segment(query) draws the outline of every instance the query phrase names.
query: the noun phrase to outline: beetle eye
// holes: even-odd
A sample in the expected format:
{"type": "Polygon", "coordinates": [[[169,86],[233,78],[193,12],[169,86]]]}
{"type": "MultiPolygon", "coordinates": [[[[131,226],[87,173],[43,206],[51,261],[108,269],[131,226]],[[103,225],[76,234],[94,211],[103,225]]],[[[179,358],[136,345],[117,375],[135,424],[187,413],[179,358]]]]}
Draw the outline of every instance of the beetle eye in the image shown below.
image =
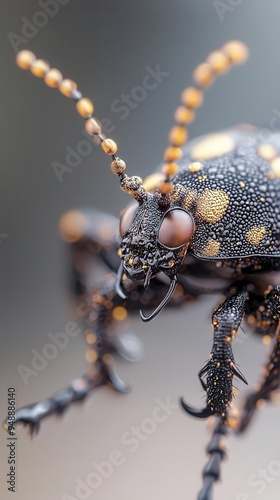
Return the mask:
{"type": "Polygon", "coordinates": [[[173,209],[166,213],[159,230],[158,237],[158,241],[163,245],[169,248],[174,248],[182,246],[190,241],[194,231],[194,222],[192,218],[188,213],[181,209],[173,209]]]}
{"type": "Polygon", "coordinates": [[[132,223],[138,207],[140,207],[138,203],[134,201],[134,202],[129,205],[121,214],[120,225],[120,235],[123,237],[128,230],[132,223]]]}

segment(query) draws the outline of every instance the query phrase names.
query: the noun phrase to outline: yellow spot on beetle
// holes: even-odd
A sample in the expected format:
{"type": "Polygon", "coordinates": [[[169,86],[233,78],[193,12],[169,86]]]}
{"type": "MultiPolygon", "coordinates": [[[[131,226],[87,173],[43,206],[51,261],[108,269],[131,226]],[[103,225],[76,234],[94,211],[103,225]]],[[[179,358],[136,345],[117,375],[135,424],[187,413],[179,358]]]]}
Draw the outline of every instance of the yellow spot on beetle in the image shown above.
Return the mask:
{"type": "Polygon", "coordinates": [[[192,158],[197,161],[210,159],[221,156],[233,150],[235,143],[233,139],[229,135],[225,134],[210,134],[205,138],[193,147],[191,154],[192,158]]]}
{"type": "Polygon", "coordinates": [[[260,227],[254,226],[253,228],[249,230],[246,234],[246,238],[248,242],[255,246],[258,246],[266,233],[266,231],[265,227],[260,227]]]}
{"type": "Polygon", "coordinates": [[[242,181],[240,181],[239,184],[241,188],[244,188],[245,187],[245,183],[242,181]]]}
{"type": "Polygon", "coordinates": [[[225,191],[221,190],[213,190],[207,189],[198,197],[197,208],[197,216],[207,222],[213,223],[219,221],[226,212],[229,201],[229,196],[225,191]]]}
{"type": "Polygon", "coordinates": [[[220,246],[220,242],[217,241],[210,238],[209,239],[207,245],[204,247],[202,252],[204,256],[216,256],[219,252],[220,246]]]}
{"type": "Polygon", "coordinates": [[[126,319],[127,315],[127,310],[122,306],[118,306],[114,308],[112,314],[113,314],[113,318],[118,321],[122,321],[126,319]]]}
{"type": "Polygon", "coordinates": [[[198,162],[193,162],[189,164],[188,168],[189,172],[194,173],[195,173],[201,170],[203,166],[202,163],[198,162]]]}
{"type": "Polygon", "coordinates": [[[260,156],[264,159],[265,159],[269,161],[276,157],[277,153],[275,149],[272,145],[268,144],[263,144],[258,147],[257,151],[259,155],[260,156]]]}
{"type": "Polygon", "coordinates": [[[275,157],[271,162],[271,170],[269,173],[270,178],[279,178],[280,176],[280,157],[275,157]]]}

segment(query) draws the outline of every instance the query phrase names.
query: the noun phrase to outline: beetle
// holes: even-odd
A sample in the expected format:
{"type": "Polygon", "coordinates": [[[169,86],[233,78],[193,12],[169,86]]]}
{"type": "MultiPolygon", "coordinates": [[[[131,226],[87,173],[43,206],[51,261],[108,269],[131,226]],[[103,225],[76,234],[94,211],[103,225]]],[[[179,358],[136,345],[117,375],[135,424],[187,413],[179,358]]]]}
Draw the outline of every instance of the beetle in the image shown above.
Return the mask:
{"type": "MultiPolygon", "coordinates": [[[[206,399],[204,407],[196,410],[181,397],[181,407],[190,415],[197,418],[215,417],[216,421],[207,450],[210,459],[203,471],[203,486],[198,496],[199,500],[210,500],[213,486],[220,477],[222,461],[226,455],[223,437],[231,430],[241,434],[248,427],[257,408],[279,388],[280,346],[280,286],[276,281],[280,266],[280,134],[272,132],[265,137],[254,127],[242,126],[198,138],[187,143],[188,135],[186,127],[193,121],[196,109],[202,104],[205,90],[219,74],[223,74],[233,65],[245,62],[249,50],[242,42],[230,41],[217,51],[211,53],[195,70],[193,76],[195,85],[185,89],[181,96],[182,103],[175,111],[175,125],[168,134],[170,144],[165,151],[163,169],[144,181],[139,177],[126,175],[126,163],[116,155],[118,145],[103,134],[100,123],[93,116],[93,103],[83,96],[74,81],[63,78],[62,74],[29,51],[20,51],[16,57],[19,68],[27,69],[76,103],[77,112],[85,119],[85,129],[111,158],[111,171],[119,177],[121,188],[134,199],[122,213],[118,232],[115,218],[85,211],[72,211],[64,215],[60,222],[60,232],[70,247],[72,267],[72,285],[79,302],[86,328],[88,372],[46,400],[17,410],[15,422],[29,425],[32,434],[37,433],[42,419],[52,414],[62,414],[72,402],[82,400],[97,387],[109,384],[120,392],[128,392],[130,388],[119,377],[113,367],[112,353],[116,351],[132,358],[136,355],[124,340],[120,341],[114,334],[117,327],[126,316],[140,309],[140,316],[144,322],[153,320],[164,307],[179,307],[204,293],[221,291],[225,297],[212,315],[213,344],[209,359],[198,374],[206,399]],[[235,393],[233,382],[235,377],[248,384],[234,359],[232,343],[244,319],[252,331],[266,339],[275,338],[261,381],[257,388],[248,394],[243,409],[237,417],[230,407],[235,393]],[[111,271],[100,289],[91,288],[88,255],[96,255],[111,271]],[[143,310],[149,306],[153,310],[148,314],[143,310]]],[[[4,425],[8,429],[7,420],[4,425]]]]}

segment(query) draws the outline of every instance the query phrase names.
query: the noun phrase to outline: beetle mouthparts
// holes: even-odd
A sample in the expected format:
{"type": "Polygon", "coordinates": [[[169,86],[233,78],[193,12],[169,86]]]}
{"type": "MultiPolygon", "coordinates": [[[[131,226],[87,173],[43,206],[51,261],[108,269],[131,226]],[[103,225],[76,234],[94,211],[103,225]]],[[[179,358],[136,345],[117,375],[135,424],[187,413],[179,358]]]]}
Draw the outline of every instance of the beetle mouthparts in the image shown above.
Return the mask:
{"type": "Polygon", "coordinates": [[[152,273],[152,271],[151,267],[150,267],[147,272],[144,283],[144,289],[147,289],[149,287],[152,273]]]}
{"type": "Polygon", "coordinates": [[[120,297],[125,300],[127,297],[124,292],[122,286],[123,267],[123,262],[121,262],[121,263],[118,270],[116,283],[115,287],[116,291],[119,296],[120,297]]]}
{"type": "MultiPolygon", "coordinates": [[[[165,297],[162,301],[157,307],[149,316],[145,316],[142,310],[140,310],[140,316],[143,321],[146,322],[150,321],[156,317],[162,309],[163,309],[170,299],[175,289],[177,282],[177,277],[176,275],[171,279],[169,288],[167,293],[165,297]]],[[[148,272],[146,278],[144,285],[145,286],[147,280],[148,272]]]]}

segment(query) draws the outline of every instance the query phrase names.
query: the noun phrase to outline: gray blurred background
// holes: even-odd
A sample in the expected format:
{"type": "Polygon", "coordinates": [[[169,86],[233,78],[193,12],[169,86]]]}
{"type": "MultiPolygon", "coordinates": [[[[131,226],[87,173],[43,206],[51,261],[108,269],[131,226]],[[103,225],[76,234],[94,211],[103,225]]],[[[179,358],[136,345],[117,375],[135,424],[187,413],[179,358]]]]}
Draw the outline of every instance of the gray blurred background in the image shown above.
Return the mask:
{"type": "MultiPolygon", "coordinates": [[[[7,387],[16,386],[18,407],[48,396],[85,371],[83,336],[75,337],[38,376],[30,376],[28,385],[24,384],[18,372],[18,365],[31,366],[32,348],[40,352],[49,341],[48,334],[63,331],[67,322],[75,319],[69,307],[66,285],[67,255],[58,235],[57,220],[63,212],[73,207],[92,206],[117,215],[129,198],[119,190],[117,179],[111,174],[106,155],[97,148],[59,182],[51,166],[54,160],[65,164],[66,146],[76,149],[79,142],[84,139],[82,120],[78,118],[71,102],[56,91],[46,87],[42,81],[16,67],[11,33],[23,37],[24,18],[46,24],[19,42],[18,49],[30,49],[77,82],[83,94],[93,98],[98,118],[109,118],[115,127],[110,135],[118,142],[120,156],[126,160],[130,174],[145,176],[160,163],[174,109],[179,104],[179,93],[191,80],[192,69],[212,51],[233,37],[248,43],[252,55],[247,65],[223,77],[209,90],[206,101],[190,131],[191,137],[243,122],[269,127],[280,117],[280,5],[278,0],[225,0],[221,1],[193,0],[144,0],[140,2],[125,0],[68,0],[53,17],[37,17],[42,8],[38,1],[2,0],[0,9],[1,41],[1,135],[1,222],[0,226],[1,280],[1,419],[6,415],[7,387]],[[154,69],[158,63],[169,75],[122,120],[112,107],[112,102],[141,84],[148,65],[154,69]]],[[[124,397],[104,389],[89,397],[84,405],[75,405],[60,419],[51,418],[45,421],[38,437],[32,442],[23,428],[18,431],[17,450],[17,491],[13,498],[22,500],[77,499],[77,479],[84,481],[96,470],[92,464],[107,461],[112,450],[119,450],[123,461],[98,488],[84,491],[84,498],[133,500],[152,499],[193,499],[201,484],[200,474],[206,460],[204,448],[209,436],[204,423],[193,420],[177,409],[143,441],[135,452],[121,442],[121,436],[150,417],[159,399],[164,402],[168,396],[174,404],[183,393],[188,402],[200,405],[204,398],[196,375],[209,355],[212,334],[209,317],[218,297],[205,298],[182,312],[164,312],[153,324],[144,325],[137,319],[134,329],[142,340],[145,352],[143,360],[134,364],[116,360],[119,373],[134,386],[132,393],[124,397]]],[[[216,488],[215,500],[278,499],[280,486],[279,408],[270,408],[258,416],[251,431],[241,440],[231,438],[229,460],[223,468],[223,484],[216,488]],[[260,469],[268,470],[269,479],[259,479],[260,469]]],[[[247,334],[235,345],[235,358],[252,387],[257,376],[266,350],[261,343],[247,334]]],[[[1,433],[1,498],[11,498],[6,487],[7,460],[6,433],[1,433]]]]}

